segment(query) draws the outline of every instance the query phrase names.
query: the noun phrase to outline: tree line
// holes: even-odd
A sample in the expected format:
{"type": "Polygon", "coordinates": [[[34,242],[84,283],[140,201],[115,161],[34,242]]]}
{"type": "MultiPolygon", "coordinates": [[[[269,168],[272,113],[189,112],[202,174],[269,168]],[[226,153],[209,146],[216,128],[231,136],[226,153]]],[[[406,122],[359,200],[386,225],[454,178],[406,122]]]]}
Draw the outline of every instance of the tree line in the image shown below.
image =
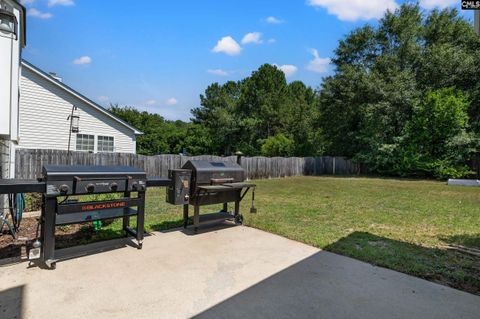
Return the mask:
{"type": "Polygon", "coordinates": [[[200,96],[200,106],[193,109],[191,122],[167,121],[157,114],[152,114],[127,107],[111,106],[110,111],[144,132],[137,140],[138,152],[143,154],[176,153],[229,155],[239,150],[247,155],[284,156],[306,156],[327,155],[346,156],[366,164],[371,172],[390,175],[415,176],[460,177],[470,173],[466,163],[479,151],[480,137],[480,37],[476,35],[470,22],[461,17],[456,9],[435,10],[428,12],[422,11],[418,4],[404,4],[394,12],[387,12],[376,26],[366,25],[354,30],[340,41],[332,59],[334,70],[331,76],[325,77],[316,90],[299,81],[287,83],[284,73],[275,66],[266,63],[244,80],[210,84],[200,96]]]}

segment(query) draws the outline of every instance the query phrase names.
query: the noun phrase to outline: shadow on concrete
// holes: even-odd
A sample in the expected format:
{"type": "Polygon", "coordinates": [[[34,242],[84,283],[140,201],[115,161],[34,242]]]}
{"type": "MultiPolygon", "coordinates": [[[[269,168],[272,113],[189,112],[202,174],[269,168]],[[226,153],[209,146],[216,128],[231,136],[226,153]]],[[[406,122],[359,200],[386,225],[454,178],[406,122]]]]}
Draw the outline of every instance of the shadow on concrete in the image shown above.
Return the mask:
{"type": "Polygon", "coordinates": [[[200,224],[198,231],[199,232],[194,232],[193,226],[190,226],[186,229],[181,228],[181,232],[185,234],[185,235],[192,236],[199,234],[205,233],[214,232],[234,227],[238,227],[240,225],[236,225],[234,222],[228,221],[215,221],[217,222],[213,222],[204,224],[200,224]]]}
{"type": "Polygon", "coordinates": [[[5,319],[22,319],[22,305],[24,290],[24,285],[11,288],[6,290],[0,291],[0,318],[5,319]]]}
{"type": "MultiPolygon", "coordinates": [[[[139,248],[135,240],[131,238],[127,238],[123,237],[123,238],[112,239],[101,241],[96,242],[85,245],[79,245],[66,248],[59,249],[55,251],[55,258],[60,262],[81,257],[93,255],[110,251],[127,247],[139,248]]],[[[36,262],[32,262],[30,266],[38,266],[41,268],[46,268],[41,264],[36,262]]],[[[146,233],[145,236],[149,236],[146,233]]]]}
{"type": "MultiPolygon", "coordinates": [[[[277,273],[253,286],[198,314],[195,318],[362,318],[479,318],[480,297],[420,279],[326,251],[321,251],[277,273]]],[[[355,233],[339,241],[336,247],[354,244],[366,234],[355,233]]],[[[402,243],[410,249],[410,244],[402,243]]]]}

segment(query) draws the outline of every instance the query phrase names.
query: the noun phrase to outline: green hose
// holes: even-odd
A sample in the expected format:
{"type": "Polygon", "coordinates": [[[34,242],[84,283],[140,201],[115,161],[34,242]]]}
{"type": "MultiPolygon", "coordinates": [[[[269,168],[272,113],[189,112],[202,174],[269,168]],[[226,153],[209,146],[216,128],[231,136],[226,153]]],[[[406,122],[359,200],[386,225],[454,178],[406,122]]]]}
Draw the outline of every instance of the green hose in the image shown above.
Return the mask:
{"type": "Polygon", "coordinates": [[[15,201],[15,211],[14,218],[13,222],[15,230],[18,231],[21,222],[23,217],[23,213],[25,209],[26,204],[25,201],[25,197],[23,193],[19,193],[21,194],[16,194],[15,201]]]}

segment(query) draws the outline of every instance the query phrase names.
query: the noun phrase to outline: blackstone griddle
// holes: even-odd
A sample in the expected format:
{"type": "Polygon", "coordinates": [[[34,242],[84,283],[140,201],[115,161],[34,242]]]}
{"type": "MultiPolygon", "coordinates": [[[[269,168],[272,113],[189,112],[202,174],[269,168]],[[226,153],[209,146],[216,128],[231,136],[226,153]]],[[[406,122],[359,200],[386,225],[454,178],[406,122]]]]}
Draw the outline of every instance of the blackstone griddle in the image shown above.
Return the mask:
{"type": "Polygon", "coordinates": [[[147,178],[144,170],[126,166],[44,165],[41,177],[37,180],[0,179],[0,194],[35,193],[42,193],[42,206],[40,222],[40,234],[34,248],[30,252],[30,259],[37,259],[50,268],[55,268],[57,259],[55,255],[55,230],[56,226],[119,218],[123,218],[123,229],[126,235],[131,235],[136,239],[138,249],[142,248],[144,228],[145,192],[148,187],[158,187],[170,185],[170,180],[163,178],[147,178]],[[118,193],[122,194],[119,198],[111,200],[85,200],[85,195],[109,194],[107,193],[118,193]],[[136,229],[131,229],[130,224],[131,216],[136,217],[136,229]],[[80,197],[72,201],[69,196],[80,197]]]}

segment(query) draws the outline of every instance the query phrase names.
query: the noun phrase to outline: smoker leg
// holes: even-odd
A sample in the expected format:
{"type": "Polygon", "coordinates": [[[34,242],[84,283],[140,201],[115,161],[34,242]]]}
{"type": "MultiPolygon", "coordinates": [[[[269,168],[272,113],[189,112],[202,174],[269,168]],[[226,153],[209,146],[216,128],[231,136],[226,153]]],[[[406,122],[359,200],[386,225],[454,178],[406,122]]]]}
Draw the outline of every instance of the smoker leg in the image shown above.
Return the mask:
{"type": "Polygon", "coordinates": [[[188,224],[189,205],[188,204],[184,204],[183,207],[183,217],[184,221],[183,225],[184,229],[186,229],[188,224]]]}
{"type": "Polygon", "coordinates": [[[240,201],[235,201],[234,216],[237,216],[240,212],[240,201]]]}
{"type": "Polygon", "coordinates": [[[228,212],[228,203],[223,203],[223,210],[222,211],[226,213],[228,212]]]}
{"type": "Polygon", "coordinates": [[[194,231],[197,233],[200,222],[200,207],[199,205],[195,205],[194,208],[194,231]]]}
{"type": "Polygon", "coordinates": [[[234,215],[235,223],[238,224],[243,224],[243,217],[240,213],[240,201],[235,201],[235,206],[234,215]]]}
{"type": "Polygon", "coordinates": [[[50,268],[55,268],[55,262],[56,262],[54,253],[55,249],[55,224],[56,218],[57,202],[56,198],[44,198],[44,203],[42,213],[42,231],[43,253],[43,262],[50,268]]]}
{"type": "Polygon", "coordinates": [[[144,211],[145,193],[143,192],[138,192],[138,197],[142,200],[143,204],[138,207],[137,208],[137,226],[136,231],[137,237],[136,237],[138,244],[138,248],[141,249],[143,245],[144,233],[144,211]]]}

